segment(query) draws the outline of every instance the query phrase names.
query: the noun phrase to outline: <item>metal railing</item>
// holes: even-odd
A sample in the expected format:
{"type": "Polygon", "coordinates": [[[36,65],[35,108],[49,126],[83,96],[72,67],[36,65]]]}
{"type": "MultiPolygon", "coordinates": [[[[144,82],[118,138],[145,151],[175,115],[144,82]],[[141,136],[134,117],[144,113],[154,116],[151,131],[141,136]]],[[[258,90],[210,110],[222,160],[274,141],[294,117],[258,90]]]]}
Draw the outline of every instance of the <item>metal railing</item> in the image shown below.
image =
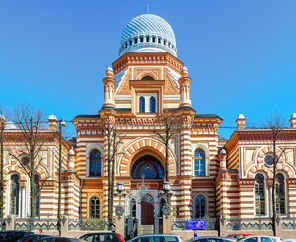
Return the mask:
{"type": "Polygon", "coordinates": [[[226,224],[226,229],[229,230],[271,230],[272,228],[272,220],[269,218],[225,218],[224,221],[226,224]]]}
{"type": "Polygon", "coordinates": [[[282,230],[296,230],[296,217],[292,217],[294,218],[282,218],[280,219],[282,230]]]}
{"type": "Polygon", "coordinates": [[[28,231],[37,230],[56,230],[57,228],[57,221],[59,221],[55,218],[15,218],[14,223],[14,229],[17,230],[24,230],[28,231]]]}
{"type": "Polygon", "coordinates": [[[68,222],[68,230],[108,230],[108,220],[106,219],[69,219],[68,222]]]}

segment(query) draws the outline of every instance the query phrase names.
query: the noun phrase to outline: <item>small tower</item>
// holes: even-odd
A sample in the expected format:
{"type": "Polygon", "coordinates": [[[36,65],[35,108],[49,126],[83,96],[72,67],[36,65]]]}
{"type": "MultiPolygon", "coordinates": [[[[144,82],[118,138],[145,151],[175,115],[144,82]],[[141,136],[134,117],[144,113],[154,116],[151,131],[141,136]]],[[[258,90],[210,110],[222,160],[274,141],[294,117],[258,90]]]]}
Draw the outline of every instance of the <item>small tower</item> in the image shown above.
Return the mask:
{"type": "Polygon", "coordinates": [[[178,81],[180,86],[180,102],[179,107],[186,106],[190,106],[191,108],[190,92],[190,88],[191,78],[188,77],[188,69],[185,67],[183,67],[181,73],[181,77],[178,81]]]}
{"type": "Polygon", "coordinates": [[[292,128],[296,128],[296,113],[293,113],[289,121],[290,123],[290,127],[292,128]]]}
{"type": "Polygon", "coordinates": [[[74,162],[75,160],[75,153],[73,149],[74,148],[71,148],[68,153],[68,170],[74,170],[75,168],[74,162]]]}
{"type": "Polygon", "coordinates": [[[227,153],[225,149],[223,148],[222,148],[219,154],[220,165],[220,169],[222,170],[227,169],[227,153]]]}
{"type": "Polygon", "coordinates": [[[245,129],[245,121],[246,119],[244,115],[243,114],[239,114],[239,116],[236,121],[237,125],[237,130],[241,129],[245,129]]]}
{"type": "Polygon", "coordinates": [[[52,115],[50,115],[48,119],[49,125],[48,129],[53,130],[57,130],[57,120],[56,116],[52,115]]]}
{"type": "Polygon", "coordinates": [[[110,106],[115,107],[114,95],[115,89],[115,84],[116,82],[113,76],[114,75],[113,71],[111,67],[108,67],[107,71],[106,72],[106,76],[103,81],[104,83],[104,100],[103,107],[110,106]]]}

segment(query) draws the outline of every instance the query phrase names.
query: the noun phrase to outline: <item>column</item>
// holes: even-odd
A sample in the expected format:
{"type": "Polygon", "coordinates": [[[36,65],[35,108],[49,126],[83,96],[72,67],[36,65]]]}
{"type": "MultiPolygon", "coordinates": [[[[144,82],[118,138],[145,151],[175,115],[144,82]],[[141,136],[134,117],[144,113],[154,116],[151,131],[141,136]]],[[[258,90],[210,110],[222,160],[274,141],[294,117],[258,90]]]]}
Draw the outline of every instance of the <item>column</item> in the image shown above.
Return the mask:
{"type": "Polygon", "coordinates": [[[192,152],[191,135],[191,131],[189,127],[189,125],[191,121],[191,117],[184,117],[184,120],[182,124],[183,127],[180,132],[181,134],[181,148],[180,152],[181,156],[180,169],[181,172],[180,187],[181,188],[179,198],[180,213],[180,217],[186,218],[190,219],[192,216],[191,195],[192,191],[191,192],[192,184],[191,178],[192,174],[192,152]]]}

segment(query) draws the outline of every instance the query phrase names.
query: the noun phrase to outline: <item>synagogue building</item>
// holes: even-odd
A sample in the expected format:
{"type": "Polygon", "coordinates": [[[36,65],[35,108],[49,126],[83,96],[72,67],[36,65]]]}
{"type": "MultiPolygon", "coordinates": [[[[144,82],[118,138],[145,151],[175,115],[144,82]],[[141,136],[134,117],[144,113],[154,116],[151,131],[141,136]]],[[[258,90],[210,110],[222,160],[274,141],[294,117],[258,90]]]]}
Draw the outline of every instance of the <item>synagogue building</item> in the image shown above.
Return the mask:
{"type": "MultiPolygon", "coordinates": [[[[118,57],[106,71],[106,77],[102,80],[105,90],[97,90],[104,99],[102,107],[98,107],[98,113],[76,116],[73,120],[76,130],[76,141],[70,144],[63,140],[62,153],[63,160],[62,181],[62,215],[73,218],[90,218],[103,219],[108,217],[108,155],[114,154],[114,187],[118,183],[123,183],[125,195],[121,200],[124,210],[123,216],[132,218],[137,222],[137,226],[150,225],[146,229],[157,232],[162,232],[165,221],[163,208],[169,203],[171,221],[188,220],[207,217],[214,218],[221,216],[227,217],[254,218],[258,217],[267,218],[272,217],[273,149],[272,129],[263,129],[247,128],[245,115],[238,115],[237,128],[228,140],[219,138],[218,132],[223,119],[215,114],[207,114],[199,113],[190,97],[196,95],[190,87],[192,82],[197,81],[190,78],[190,72],[178,57],[177,44],[173,28],[162,18],[152,14],[143,14],[132,19],[125,27],[121,35],[118,57]],[[110,140],[114,137],[106,134],[106,125],[117,130],[116,147],[110,147],[110,140]]],[[[279,159],[276,176],[276,213],[281,216],[289,216],[296,213],[296,114],[290,120],[290,128],[283,129],[277,137],[276,155],[279,159]]],[[[5,215],[27,217],[29,206],[28,179],[21,167],[9,154],[9,148],[21,149],[21,142],[14,138],[18,130],[6,130],[9,142],[5,143],[5,160],[4,175],[5,179],[4,198],[5,215]]],[[[57,131],[57,119],[52,115],[49,119],[49,128],[45,133],[50,137],[42,152],[44,159],[36,179],[36,184],[48,177],[38,199],[37,214],[41,217],[57,217],[57,184],[58,140],[51,135],[57,131]]],[[[117,195],[114,199],[114,208],[120,203],[117,195]]]]}

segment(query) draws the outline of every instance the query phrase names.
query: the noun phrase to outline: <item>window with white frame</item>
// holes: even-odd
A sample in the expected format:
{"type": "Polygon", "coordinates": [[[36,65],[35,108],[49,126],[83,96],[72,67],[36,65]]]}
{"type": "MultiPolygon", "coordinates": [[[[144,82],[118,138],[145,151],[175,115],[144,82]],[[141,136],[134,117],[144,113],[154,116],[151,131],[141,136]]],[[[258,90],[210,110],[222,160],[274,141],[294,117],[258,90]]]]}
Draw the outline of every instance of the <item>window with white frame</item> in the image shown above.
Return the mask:
{"type": "Polygon", "coordinates": [[[142,95],[139,99],[139,112],[144,113],[145,111],[145,99],[142,95]]]}
{"type": "Polygon", "coordinates": [[[89,167],[89,176],[92,177],[101,177],[101,152],[99,150],[95,149],[90,153],[89,162],[90,166],[89,167]]]}
{"type": "Polygon", "coordinates": [[[94,218],[99,219],[100,217],[100,200],[98,195],[94,195],[90,198],[89,203],[89,216],[90,218],[94,218]]]}
{"type": "Polygon", "coordinates": [[[150,93],[146,92],[148,93],[142,92],[144,93],[137,93],[137,112],[140,113],[156,113],[157,111],[157,93],[153,93],[153,92],[150,93]]]}
{"type": "Polygon", "coordinates": [[[275,193],[275,203],[276,213],[280,215],[285,215],[286,213],[286,203],[285,184],[285,179],[283,174],[279,173],[276,174],[275,193]]]}
{"type": "Polygon", "coordinates": [[[206,174],[206,160],[205,151],[203,149],[199,148],[198,147],[195,151],[194,156],[194,175],[197,176],[205,176],[206,174]]]}
{"type": "Polygon", "coordinates": [[[20,195],[19,197],[20,189],[20,176],[17,174],[13,174],[12,176],[11,174],[11,178],[10,195],[10,215],[14,215],[19,216],[19,211],[20,195]]]}
{"type": "Polygon", "coordinates": [[[266,207],[265,188],[265,180],[263,175],[259,173],[255,177],[255,209],[256,215],[260,216],[261,215],[266,215],[266,207]]]}
{"type": "Polygon", "coordinates": [[[206,198],[202,195],[198,195],[195,200],[194,207],[195,205],[195,218],[201,218],[206,216],[207,214],[207,202],[206,198]]]}

